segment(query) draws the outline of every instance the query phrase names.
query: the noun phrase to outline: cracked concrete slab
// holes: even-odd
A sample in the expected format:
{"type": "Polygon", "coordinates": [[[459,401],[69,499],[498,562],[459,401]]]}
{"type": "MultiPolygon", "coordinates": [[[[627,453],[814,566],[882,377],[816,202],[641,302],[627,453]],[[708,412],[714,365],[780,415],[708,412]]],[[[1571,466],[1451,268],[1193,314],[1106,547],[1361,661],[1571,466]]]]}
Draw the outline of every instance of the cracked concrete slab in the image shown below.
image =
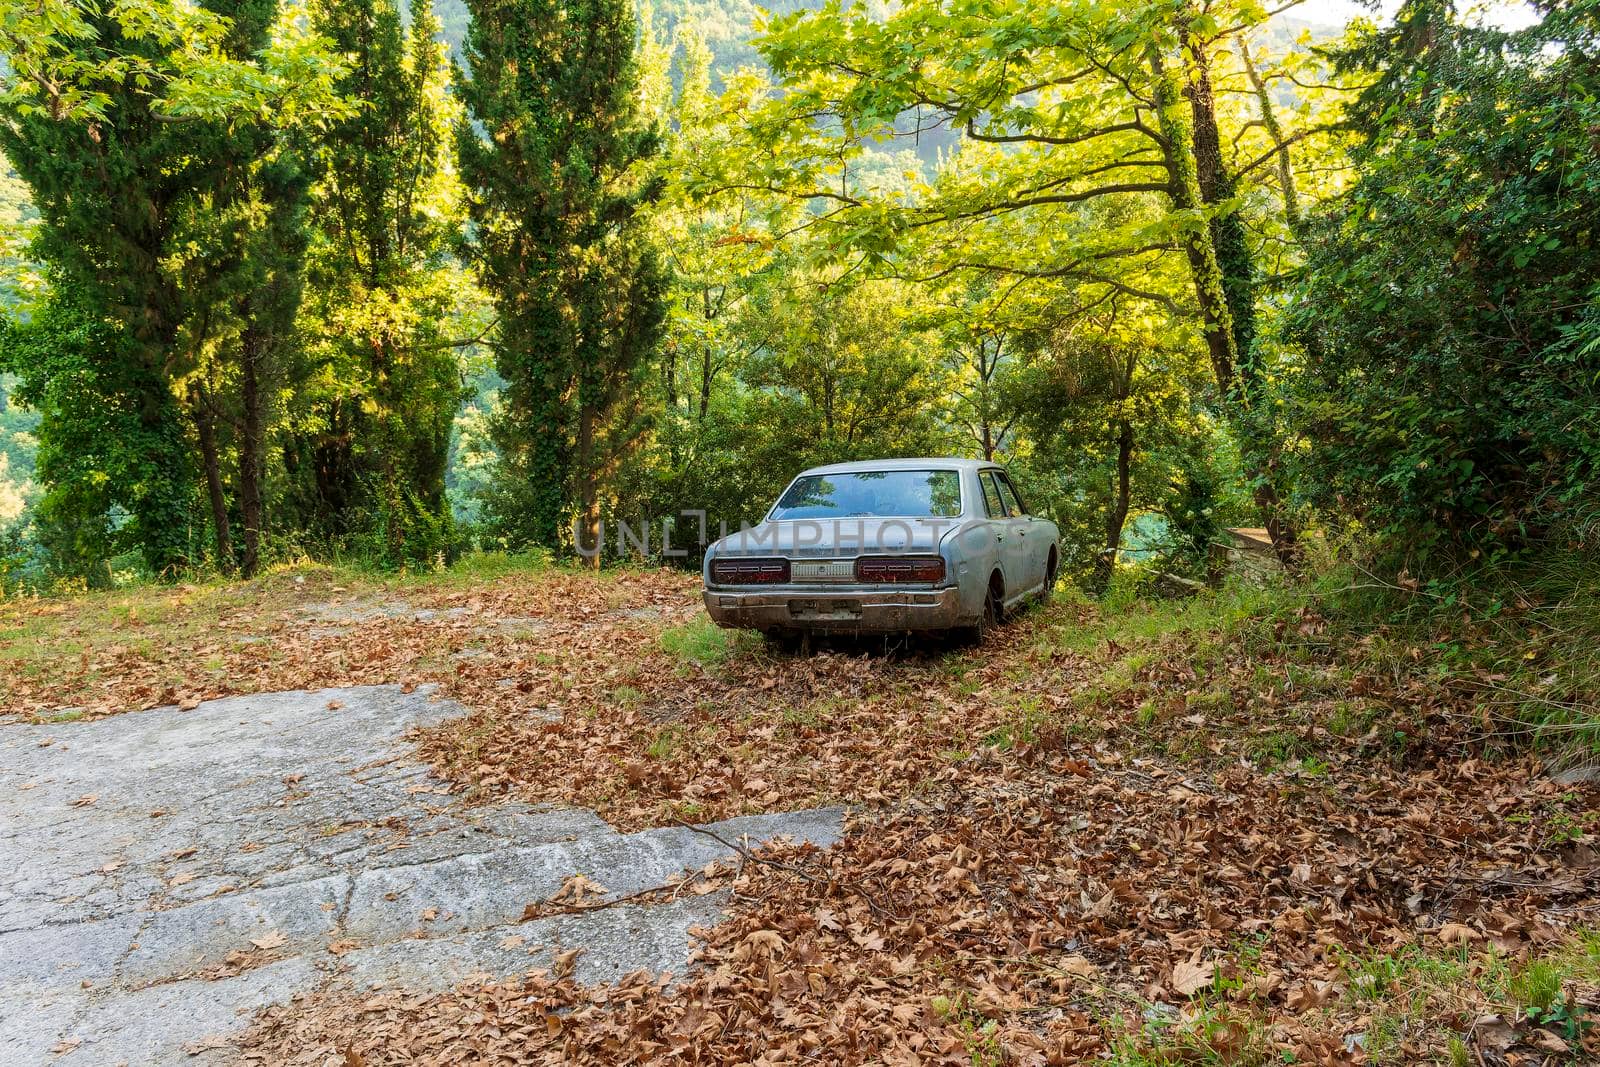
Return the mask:
{"type": "Polygon", "coordinates": [[[96,999],[87,999],[73,1030],[52,1047],[63,1050],[50,1061],[56,1067],[104,1067],[113,1063],[130,1065],[220,1061],[226,1056],[227,1036],[248,1024],[251,1014],[262,1008],[287,1001],[296,991],[312,988],[322,976],[311,960],[296,956],[234,976],[215,980],[191,979],[125,990],[112,988],[96,999]]]}
{"type": "MultiPolygon", "coordinates": [[[[7,1064],[205,1063],[226,1058],[227,1040],[258,1009],[328,983],[438,990],[475,975],[509,976],[550,965],[556,954],[579,947],[575,973],[584,981],[606,981],[638,968],[681,973],[688,963],[691,927],[715,921],[724,902],[719,894],[519,922],[526,903],[546,899],[579,872],[618,895],[632,893],[728,854],[716,838],[677,826],[622,835],[588,810],[465,804],[407,755],[406,730],[460,713],[459,705],[379,686],[239,697],[85,722],[0,726],[0,1060],[7,1064]]],[[[784,836],[827,844],[838,837],[842,812],[826,810],[728,820],[711,828],[725,840],[784,836]]]]}
{"type": "Polygon", "coordinates": [[[650,906],[622,905],[582,915],[564,915],[470,931],[454,936],[392,941],[349,953],[343,960],[355,985],[378,988],[445,988],[475,976],[516,974],[553,967],[556,955],[574,948],[582,949],[574,963],[573,975],[581,982],[611,982],[636,969],[682,974],[686,964],[691,928],[716,922],[726,898],[719,893],[650,906]]]}

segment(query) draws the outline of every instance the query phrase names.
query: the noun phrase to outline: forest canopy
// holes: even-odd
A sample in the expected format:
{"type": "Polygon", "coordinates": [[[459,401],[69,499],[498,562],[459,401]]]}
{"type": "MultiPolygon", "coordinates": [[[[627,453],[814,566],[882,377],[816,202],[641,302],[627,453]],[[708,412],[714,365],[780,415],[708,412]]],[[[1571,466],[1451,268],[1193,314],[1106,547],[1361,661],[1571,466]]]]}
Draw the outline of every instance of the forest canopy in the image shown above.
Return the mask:
{"type": "Polygon", "coordinates": [[[278,558],[355,558],[383,568],[433,568],[475,547],[566,554],[609,520],[751,520],[800,467],[844,459],[932,453],[1004,460],[1032,502],[1059,522],[1068,571],[1099,586],[1130,558],[1201,579],[1227,527],[1263,527],[1290,569],[1313,543],[1397,554],[1414,570],[1586,536],[1596,519],[1600,368],[1600,3],[1540,0],[1527,27],[1500,30],[1441,0],[1406,0],[1392,16],[1313,28],[1288,7],[1243,0],[750,5],[743,2],[259,0],[0,3],[0,146],[8,165],[0,180],[0,584],[37,591],[214,572],[252,574],[278,558]]]}

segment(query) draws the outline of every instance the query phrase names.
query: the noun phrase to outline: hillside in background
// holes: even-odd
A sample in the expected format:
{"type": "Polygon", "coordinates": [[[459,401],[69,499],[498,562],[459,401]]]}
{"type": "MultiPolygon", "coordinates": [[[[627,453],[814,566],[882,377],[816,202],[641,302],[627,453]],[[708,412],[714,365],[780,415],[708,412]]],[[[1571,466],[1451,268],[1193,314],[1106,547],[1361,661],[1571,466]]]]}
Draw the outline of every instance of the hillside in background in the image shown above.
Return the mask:
{"type": "MultiPolygon", "coordinates": [[[[822,8],[825,0],[773,0],[762,5],[743,0],[640,0],[640,16],[649,20],[663,37],[670,40],[681,26],[692,26],[704,37],[713,54],[712,71],[716,80],[746,65],[761,65],[763,61],[753,42],[760,19],[822,8]]],[[[1306,35],[1313,41],[1326,41],[1338,35],[1340,28],[1314,23],[1285,14],[1274,18],[1262,35],[1269,52],[1282,53],[1306,35]]],[[[464,0],[435,0],[435,11],[442,25],[442,36],[453,57],[460,59],[470,17],[464,0]]]]}
{"type": "Polygon", "coordinates": [[[37,448],[35,433],[39,419],[37,414],[10,404],[10,393],[15,384],[14,376],[0,373],[0,534],[10,524],[20,518],[26,505],[31,502],[35,489],[32,479],[37,448]]]}
{"type": "MultiPolygon", "coordinates": [[[[711,70],[714,88],[720,89],[725,79],[743,66],[765,66],[754,42],[763,19],[823,8],[825,0],[772,0],[764,5],[742,0],[640,0],[640,20],[648,20],[662,39],[671,42],[681,28],[692,27],[706,42],[712,53],[711,70]]],[[[864,160],[857,180],[870,184],[877,171],[892,175],[906,169],[913,155],[925,170],[936,166],[940,158],[954,152],[962,138],[950,129],[924,129],[920,135],[914,134],[917,115],[907,112],[899,124],[902,136],[894,145],[883,144],[883,157],[864,160]]],[[[1339,35],[1341,29],[1280,14],[1259,35],[1266,55],[1278,55],[1311,42],[1327,42],[1339,35]]],[[[442,37],[452,57],[460,64],[470,16],[464,0],[435,0],[435,11],[442,25],[442,37]]]]}
{"type": "MultiPolygon", "coordinates": [[[[763,64],[753,41],[758,21],[767,16],[781,16],[804,10],[820,9],[825,0],[774,0],[761,4],[740,0],[641,0],[640,11],[669,41],[681,25],[695,26],[711,48],[713,76],[719,79],[743,66],[763,64]]],[[[1313,41],[1325,41],[1339,34],[1339,28],[1309,22],[1286,14],[1273,19],[1264,35],[1269,51],[1276,53],[1288,49],[1306,32],[1313,41]]],[[[470,18],[464,0],[435,0],[435,9],[452,56],[459,58],[470,18]]]]}
{"type": "MultiPolygon", "coordinates": [[[[823,0],[776,0],[760,5],[744,0],[663,0],[653,4],[645,0],[640,6],[641,16],[649,19],[668,40],[684,24],[695,26],[706,40],[713,54],[712,73],[718,78],[743,66],[762,63],[752,42],[756,24],[764,11],[773,15],[782,15],[800,10],[821,8],[823,0]]],[[[459,59],[469,20],[466,4],[461,0],[435,0],[435,11],[442,24],[443,36],[453,56],[459,59]]]]}
{"type": "MultiPolygon", "coordinates": [[[[0,536],[4,535],[6,528],[19,519],[37,491],[32,479],[37,448],[35,433],[39,419],[36,413],[17,408],[10,400],[16,384],[14,376],[0,372],[0,536]]],[[[0,307],[8,313],[21,301],[23,288],[32,282],[30,266],[24,257],[26,243],[37,213],[29,199],[27,188],[4,157],[0,155],[0,307]]]]}

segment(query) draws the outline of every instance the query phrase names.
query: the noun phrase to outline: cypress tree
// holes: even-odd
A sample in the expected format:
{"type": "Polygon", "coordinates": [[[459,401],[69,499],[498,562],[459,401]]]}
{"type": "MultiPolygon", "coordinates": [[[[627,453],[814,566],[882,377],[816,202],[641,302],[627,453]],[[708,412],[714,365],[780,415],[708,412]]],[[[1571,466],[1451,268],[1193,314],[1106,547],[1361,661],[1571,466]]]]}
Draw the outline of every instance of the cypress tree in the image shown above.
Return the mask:
{"type": "Polygon", "coordinates": [[[471,21],[465,47],[470,76],[458,90],[467,114],[458,127],[458,154],[475,230],[472,252],[500,315],[495,345],[498,370],[507,383],[492,430],[503,454],[500,477],[489,502],[491,516],[509,543],[560,546],[562,520],[578,506],[589,529],[598,519],[598,483],[623,442],[607,437],[631,392],[636,372],[659,338],[664,312],[664,274],[644,235],[640,206],[660,194],[660,181],[641,179],[637,165],[657,151],[661,138],[638,117],[633,0],[467,0],[471,21]]]}
{"type": "MultiPolygon", "coordinates": [[[[116,391],[96,402],[69,390],[59,394],[138,413],[141,479],[115,490],[110,502],[131,511],[147,565],[161,573],[191,562],[189,530],[194,494],[171,492],[172,486],[193,485],[191,447],[175,397],[178,383],[195,369],[200,339],[211,332],[212,313],[229,298],[237,263],[229,251],[195,238],[214,227],[205,221],[206,207],[227,199],[263,142],[251,125],[191,118],[175,120],[158,112],[151,87],[130,78],[101,84],[106,100],[98,116],[60,118],[8,101],[0,125],[0,145],[28,186],[41,217],[33,250],[71,290],[71,306],[104,314],[119,328],[95,334],[106,348],[85,355],[103,364],[99,387],[116,391]],[[160,485],[162,492],[146,492],[139,487],[160,485]]],[[[223,51],[240,59],[255,57],[267,46],[278,0],[209,0],[204,7],[231,20],[223,51]]],[[[163,59],[159,42],[126,37],[113,12],[90,15],[96,35],[70,39],[76,57],[92,67],[138,55],[159,69],[163,59]]],[[[132,441],[95,440],[109,468],[116,465],[112,454],[132,441]]]]}
{"type": "Polygon", "coordinates": [[[448,74],[428,0],[411,0],[409,33],[403,25],[397,0],[328,0],[313,10],[313,27],[354,63],[336,89],[361,107],[320,132],[307,153],[314,180],[313,310],[325,339],[313,355],[338,371],[314,403],[314,430],[293,444],[303,504],[312,525],[331,537],[370,536],[379,557],[391,565],[424,563],[450,549],[452,524],[445,494],[445,474],[452,421],[464,393],[457,358],[442,329],[456,299],[445,267],[459,233],[453,172],[448,74]]]}

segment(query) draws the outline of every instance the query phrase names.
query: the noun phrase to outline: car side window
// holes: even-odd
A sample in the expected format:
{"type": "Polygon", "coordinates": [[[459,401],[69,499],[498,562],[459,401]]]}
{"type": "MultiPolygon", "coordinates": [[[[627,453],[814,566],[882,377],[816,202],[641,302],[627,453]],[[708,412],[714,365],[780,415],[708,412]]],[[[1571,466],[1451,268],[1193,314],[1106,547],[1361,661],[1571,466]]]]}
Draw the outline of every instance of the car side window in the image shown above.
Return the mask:
{"type": "Polygon", "coordinates": [[[995,483],[993,472],[985,471],[978,476],[982,489],[987,515],[992,518],[998,518],[1005,517],[1006,513],[1005,506],[1001,495],[995,483]]]}
{"type": "Polygon", "coordinates": [[[1027,515],[1028,511],[1021,501],[1021,497],[1010,480],[1008,475],[1003,473],[997,473],[996,477],[1000,485],[1005,502],[1009,510],[1016,515],[1027,515]]]}

